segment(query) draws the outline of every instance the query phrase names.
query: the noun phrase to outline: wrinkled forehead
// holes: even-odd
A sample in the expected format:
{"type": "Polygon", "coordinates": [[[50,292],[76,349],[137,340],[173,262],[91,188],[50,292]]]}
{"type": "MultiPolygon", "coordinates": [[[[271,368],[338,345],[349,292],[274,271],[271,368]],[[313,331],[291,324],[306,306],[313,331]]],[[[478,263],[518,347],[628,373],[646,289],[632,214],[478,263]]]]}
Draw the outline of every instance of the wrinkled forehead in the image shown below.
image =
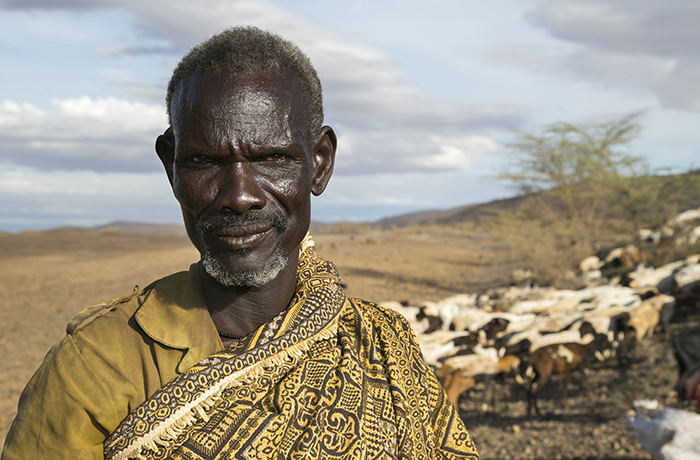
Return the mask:
{"type": "Polygon", "coordinates": [[[204,128],[208,131],[217,132],[219,136],[229,133],[236,133],[252,140],[261,136],[265,137],[271,134],[291,139],[296,134],[304,135],[306,124],[306,94],[298,79],[293,73],[259,74],[246,75],[233,78],[224,73],[200,75],[194,71],[184,78],[175,90],[171,104],[171,111],[174,115],[173,120],[173,128],[176,138],[185,131],[204,128]]]}

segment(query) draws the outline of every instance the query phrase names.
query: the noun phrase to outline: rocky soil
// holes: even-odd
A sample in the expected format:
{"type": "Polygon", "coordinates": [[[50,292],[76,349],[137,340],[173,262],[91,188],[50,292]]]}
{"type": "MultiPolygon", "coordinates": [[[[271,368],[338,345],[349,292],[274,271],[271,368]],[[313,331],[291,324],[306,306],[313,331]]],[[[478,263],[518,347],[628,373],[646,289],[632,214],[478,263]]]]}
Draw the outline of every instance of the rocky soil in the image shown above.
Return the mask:
{"type": "MultiPolygon", "coordinates": [[[[657,399],[664,407],[677,407],[692,411],[694,406],[690,402],[678,400],[676,389],[678,370],[670,335],[657,330],[656,335],[641,342],[623,359],[612,359],[604,364],[596,362],[590,364],[588,376],[591,392],[589,397],[581,374],[575,374],[570,385],[566,408],[562,403],[563,377],[555,376],[542,390],[539,400],[542,416],[528,415],[525,390],[511,378],[495,383],[495,408],[486,412],[481,410],[482,392],[478,390],[462,395],[460,402],[460,413],[477,443],[483,459],[651,459],[650,455],[641,448],[633,431],[625,425],[624,416],[632,407],[633,401],[643,399],[657,399]]],[[[700,324],[700,298],[688,299],[680,304],[671,326],[672,331],[700,324]]]]}

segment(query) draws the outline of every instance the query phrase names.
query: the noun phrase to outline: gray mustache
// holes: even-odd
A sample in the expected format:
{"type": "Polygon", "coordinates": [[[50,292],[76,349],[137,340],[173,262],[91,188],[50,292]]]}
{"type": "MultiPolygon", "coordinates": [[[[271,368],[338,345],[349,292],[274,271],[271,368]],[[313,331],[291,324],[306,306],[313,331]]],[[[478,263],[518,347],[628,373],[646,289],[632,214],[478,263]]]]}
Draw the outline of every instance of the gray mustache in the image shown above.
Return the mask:
{"type": "Polygon", "coordinates": [[[195,225],[197,232],[201,235],[214,231],[221,230],[232,227],[247,228],[260,226],[260,224],[271,225],[275,228],[278,233],[282,233],[286,230],[287,224],[282,213],[278,212],[270,214],[263,214],[258,212],[250,211],[243,214],[229,214],[222,217],[218,217],[204,222],[198,221],[195,225]]]}

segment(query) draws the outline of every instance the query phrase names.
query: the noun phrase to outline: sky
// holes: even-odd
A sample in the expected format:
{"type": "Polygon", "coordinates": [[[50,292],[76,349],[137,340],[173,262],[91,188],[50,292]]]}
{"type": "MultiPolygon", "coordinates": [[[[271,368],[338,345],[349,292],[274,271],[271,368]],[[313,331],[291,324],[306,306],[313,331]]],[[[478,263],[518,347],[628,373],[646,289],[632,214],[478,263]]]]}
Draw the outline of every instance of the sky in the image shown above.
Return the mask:
{"type": "Polygon", "coordinates": [[[334,175],[326,192],[313,200],[313,220],[369,222],[388,216],[428,209],[444,209],[513,196],[514,188],[497,177],[513,153],[508,147],[517,132],[561,121],[582,124],[610,121],[641,110],[642,133],[630,146],[630,153],[644,156],[652,167],[683,171],[700,165],[700,0],[431,0],[277,0],[0,0],[0,231],[39,230],[65,226],[94,226],[118,220],[169,223],[181,223],[180,211],[153,148],[155,138],[167,128],[163,95],[171,72],[184,52],[202,40],[233,25],[256,25],[298,43],[316,67],[324,87],[325,123],[335,128],[339,143],[334,175]]]}

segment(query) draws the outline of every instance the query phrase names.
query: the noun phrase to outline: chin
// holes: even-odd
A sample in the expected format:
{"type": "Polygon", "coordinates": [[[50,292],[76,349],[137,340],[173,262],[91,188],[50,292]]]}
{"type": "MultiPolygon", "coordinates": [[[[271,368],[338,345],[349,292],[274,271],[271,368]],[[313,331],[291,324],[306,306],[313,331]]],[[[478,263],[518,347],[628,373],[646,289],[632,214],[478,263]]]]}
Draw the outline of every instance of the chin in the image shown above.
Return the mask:
{"type": "Polygon", "coordinates": [[[267,284],[276,278],[283,269],[287,266],[289,259],[281,249],[277,249],[265,262],[262,267],[249,269],[235,270],[229,268],[217,257],[209,251],[205,252],[202,258],[202,264],[207,274],[220,284],[227,287],[259,287],[267,284]]]}

